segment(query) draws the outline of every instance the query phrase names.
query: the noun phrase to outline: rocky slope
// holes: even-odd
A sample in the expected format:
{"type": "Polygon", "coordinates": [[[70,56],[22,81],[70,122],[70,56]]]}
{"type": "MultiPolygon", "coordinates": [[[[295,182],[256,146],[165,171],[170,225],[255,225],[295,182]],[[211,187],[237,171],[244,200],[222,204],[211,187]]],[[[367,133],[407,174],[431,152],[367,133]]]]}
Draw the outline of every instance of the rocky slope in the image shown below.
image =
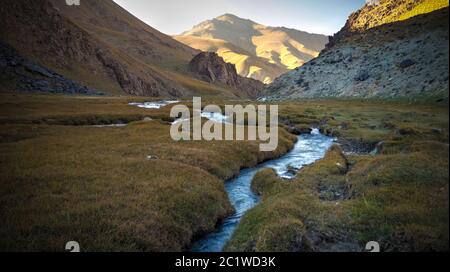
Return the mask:
{"type": "Polygon", "coordinates": [[[323,35],[313,34],[291,29],[276,27],[269,27],[229,14],[228,14],[203,22],[196,26],[191,30],[174,37],[178,40],[192,47],[205,51],[217,52],[225,61],[236,65],[238,74],[242,76],[252,78],[268,83],[272,82],[278,76],[292,69],[297,68],[318,55],[323,48],[327,41],[327,37],[323,35]]]}
{"type": "MultiPolygon", "coordinates": [[[[16,50],[22,57],[77,83],[90,89],[99,90],[108,94],[174,97],[192,96],[199,93],[204,94],[233,97],[245,92],[201,81],[187,69],[189,62],[199,51],[185,45],[143,23],[111,0],[83,0],[80,6],[69,6],[62,0],[27,1],[23,0],[5,0],[0,3],[0,41],[16,50]]],[[[24,90],[23,86],[11,86],[11,90],[24,90]]],[[[10,78],[9,82],[18,82],[21,78],[10,78]]],[[[49,82],[50,87],[54,83],[49,82]]]]}
{"type": "MultiPolygon", "coordinates": [[[[113,12],[108,5],[112,5],[113,1],[84,1],[79,7],[73,6],[66,6],[65,1],[45,1],[4,0],[0,6],[0,20],[2,27],[0,31],[0,39],[14,48],[25,57],[53,70],[91,88],[108,91],[110,93],[125,93],[135,95],[164,96],[177,96],[182,95],[188,91],[158,71],[154,69],[146,63],[138,60],[109,43],[105,43],[102,39],[79,26],[79,21],[73,21],[61,11],[66,8],[74,11],[81,8],[102,11],[104,16],[99,18],[110,18],[113,12]]],[[[121,17],[113,17],[119,21],[121,17]]],[[[111,8],[119,9],[118,5],[111,8]]]]}
{"type": "Polygon", "coordinates": [[[227,63],[219,56],[215,53],[211,52],[202,52],[192,59],[189,65],[191,71],[200,74],[204,80],[213,83],[218,82],[236,89],[246,90],[245,91],[249,98],[258,98],[265,86],[263,83],[257,80],[242,77],[237,74],[235,66],[233,64],[227,63]]]}
{"type": "Polygon", "coordinates": [[[115,47],[122,50],[132,57],[154,66],[172,68],[181,64],[187,64],[198,51],[177,41],[153,28],[141,21],[112,1],[108,0],[86,0],[78,7],[65,5],[65,1],[57,0],[50,0],[54,6],[58,8],[62,15],[81,28],[104,43],[115,47]]]}
{"type": "Polygon", "coordinates": [[[347,32],[361,32],[374,27],[389,23],[405,20],[417,15],[428,13],[443,8],[448,7],[448,0],[394,0],[396,1],[388,0],[370,0],[365,7],[354,13],[350,16],[346,24],[340,33],[347,32]]]}
{"type": "Polygon", "coordinates": [[[267,99],[272,100],[329,97],[395,98],[442,100],[448,99],[448,75],[449,47],[448,0],[447,7],[427,13],[429,11],[443,6],[427,0],[404,0],[400,1],[382,0],[374,5],[366,5],[359,11],[351,15],[345,27],[331,39],[325,50],[321,52],[320,56],[298,69],[284,75],[271,84],[266,91],[267,99]]]}
{"type": "Polygon", "coordinates": [[[96,95],[103,95],[103,93],[80,85],[69,79],[57,73],[24,58],[16,51],[12,48],[0,42],[0,79],[1,83],[0,90],[17,89],[22,91],[73,94],[96,95]]]}

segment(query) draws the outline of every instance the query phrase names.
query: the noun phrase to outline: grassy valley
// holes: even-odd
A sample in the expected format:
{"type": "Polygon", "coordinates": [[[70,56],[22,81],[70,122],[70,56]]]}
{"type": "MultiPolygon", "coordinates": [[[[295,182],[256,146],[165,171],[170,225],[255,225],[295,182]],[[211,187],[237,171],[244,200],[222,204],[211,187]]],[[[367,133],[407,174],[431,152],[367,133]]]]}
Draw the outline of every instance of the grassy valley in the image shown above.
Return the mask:
{"type": "MultiPolygon", "coordinates": [[[[1,96],[0,118],[1,204],[0,214],[3,224],[0,245],[1,250],[43,250],[60,251],[67,240],[76,238],[86,251],[176,251],[187,249],[193,239],[213,230],[219,220],[232,213],[224,187],[224,181],[238,174],[240,168],[253,166],[266,159],[280,156],[292,147],[295,137],[282,129],[279,149],[272,153],[260,153],[256,142],[173,142],[169,134],[170,106],[157,110],[142,109],[127,104],[148,99],[125,97],[82,97],[8,94],[1,96]],[[94,127],[120,122],[129,124],[124,127],[94,127]]],[[[421,251],[448,250],[448,196],[448,106],[394,102],[350,100],[324,100],[318,101],[288,102],[280,104],[280,113],[287,130],[319,126],[324,133],[338,137],[340,145],[332,148],[323,160],[301,170],[293,182],[282,181],[272,170],[264,170],[256,176],[251,187],[263,197],[262,203],[247,214],[226,249],[234,251],[321,251],[360,250],[368,240],[380,241],[386,251],[421,251]],[[377,146],[379,154],[367,154],[377,146]]],[[[231,103],[215,99],[215,103],[231,103]]]]}
{"type": "MultiPolygon", "coordinates": [[[[207,21],[174,38],[151,27],[111,0],[82,0],[82,6],[69,6],[58,0],[29,1],[5,0],[0,5],[0,178],[0,251],[64,251],[67,241],[78,241],[82,251],[188,252],[215,231],[222,231],[212,243],[223,251],[250,252],[362,252],[369,241],[377,241],[384,252],[444,252],[449,250],[449,211],[448,0],[372,0],[350,16],[345,26],[326,43],[326,37],[281,27],[268,27],[228,14],[207,21]],[[193,110],[192,97],[202,97],[204,105],[279,105],[279,145],[274,151],[261,152],[260,141],[174,141],[169,133],[176,118],[170,117],[171,107],[181,104],[193,110]],[[134,104],[167,100],[178,100],[160,108],[142,108],[134,104]]],[[[219,114],[226,127],[231,125],[219,114]]]]}
{"type": "Polygon", "coordinates": [[[144,101],[144,98],[100,98],[36,95],[2,95],[0,101],[0,146],[1,151],[0,216],[2,223],[0,245],[1,251],[62,251],[67,240],[77,239],[83,247],[83,251],[179,251],[187,248],[195,237],[213,230],[217,221],[232,213],[224,187],[224,180],[236,175],[241,168],[254,166],[259,162],[285,153],[292,145],[295,138],[286,132],[282,132],[279,149],[271,153],[260,153],[256,142],[175,142],[170,138],[169,107],[158,110],[148,110],[128,105],[132,101],[144,101]],[[118,122],[131,122],[125,127],[93,127],[118,122]]]}

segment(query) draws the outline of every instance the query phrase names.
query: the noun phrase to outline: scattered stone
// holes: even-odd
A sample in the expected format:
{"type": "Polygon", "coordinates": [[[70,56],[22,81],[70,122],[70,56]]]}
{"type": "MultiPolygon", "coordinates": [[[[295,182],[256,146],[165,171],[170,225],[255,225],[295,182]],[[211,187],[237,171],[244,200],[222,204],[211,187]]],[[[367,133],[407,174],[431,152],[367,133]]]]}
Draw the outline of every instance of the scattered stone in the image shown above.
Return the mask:
{"type": "Polygon", "coordinates": [[[407,68],[416,64],[416,62],[410,59],[407,59],[403,61],[398,64],[398,67],[403,69],[406,68],[407,68]]]}
{"type": "Polygon", "coordinates": [[[370,154],[376,147],[378,143],[379,142],[371,142],[365,141],[362,139],[351,139],[339,138],[337,141],[340,146],[345,154],[370,154]]]}
{"type": "Polygon", "coordinates": [[[297,175],[297,173],[299,169],[291,165],[290,164],[287,168],[287,172],[288,174],[293,176],[297,175]]]}
{"type": "Polygon", "coordinates": [[[444,130],[437,128],[432,128],[432,132],[436,134],[442,134],[442,131],[444,130]]]}
{"type": "Polygon", "coordinates": [[[413,135],[419,135],[420,133],[419,131],[414,128],[410,127],[402,127],[404,128],[399,128],[398,130],[398,134],[402,136],[413,135]]]}
{"type": "Polygon", "coordinates": [[[366,81],[370,77],[369,73],[365,70],[361,70],[355,78],[355,81],[357,81],[361,82],[366,81]]]}

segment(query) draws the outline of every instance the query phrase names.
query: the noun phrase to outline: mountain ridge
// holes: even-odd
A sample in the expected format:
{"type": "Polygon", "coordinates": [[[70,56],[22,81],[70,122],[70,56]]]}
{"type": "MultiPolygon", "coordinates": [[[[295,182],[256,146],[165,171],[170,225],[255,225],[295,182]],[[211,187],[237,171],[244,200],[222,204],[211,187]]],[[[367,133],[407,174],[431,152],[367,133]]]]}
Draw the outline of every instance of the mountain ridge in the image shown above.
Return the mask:
{"type": "Polygon", "coordinates": [[[330,42],[317,58],[307,63],[303,66],[278,78],[265,91],[268,100],[284,100],[310,98],[351,97],[364,98],[437,100],[448,99],[448,1],[447,8],[423,13],[403,19],[403,14],[416,14],[415,10],[424,4],[437,3],[424,0],[403,0],[399,2],[388,0],[381,0],[377,6],[367,5],[350,16],[345,27],[331,38],[330,42]],[[384,23],[383,15],[389,18],[389,23],[384,23]],[[374,24],[370,18],[374,16],[382,18],[375,18],[374,24]],[[355,27],[355,22],[362,27],[355,27]]]}
{"type": "Polygon", "coordinates": [[[133,95],[166,96],[178,96],[189,92],[179,84],[170,81],[166,76],[144,62],[138,61],[130,55],[106,42],[80,26],[80,22],[63,13],[69,9],[73,12],[88,8],[98,8],[106,13],[104,5],[108,4],[108,1],[85,1],[78,7],[66,6],[64,1],[57,1],[49,0],[32,2],[19,0],[15,1],[4,0],[0,8],[3,28],[0,32],[0,39],[13,47],[25,57],[34,61],[84,85],[100,90],[104,90],[110,93],[117,94],[127,93],[133,95]]]}
{"type": "MultiPolygon", "coordinates": [[[[80,6],[67,6],[64,1],[54,0],[31,1],[19,0],[4,0],[0,5],[0,41],[13,48],[23,57],[70,80],[74,81],[82,87],[100,91],[105,94],[168,97],[188,97],[194,95],[219,96],[234,98],[247,96],[245,90],[236,90],[229,86],[202,81],[199,76],[189,71],[188,64],[200,51],[185,45],[149,26],[111,0],[84,0],[80,6]]],[[[13,89],[23,91],[20,81],[13,89]]],[[[1,55],[2,62],[6,55],[1,55]]]]}
{"type": "Polygon", "coordinates": [[[207,20],[196,25],[190,30],[184,32],[179,35],[174,36],[175,39],[199,50],[218,53],[225,61],[236,65],[238,73],[242,76],[259,80],[265,83],[270,83],[277,77],[290,70],[302,65],[307,61],[316,57],[324,47],[328,40],[328,36],[282,27],[271,27],[260,24],[249,19],[244,19],[232,14],[227,13],[210,20],[207,20]]]}

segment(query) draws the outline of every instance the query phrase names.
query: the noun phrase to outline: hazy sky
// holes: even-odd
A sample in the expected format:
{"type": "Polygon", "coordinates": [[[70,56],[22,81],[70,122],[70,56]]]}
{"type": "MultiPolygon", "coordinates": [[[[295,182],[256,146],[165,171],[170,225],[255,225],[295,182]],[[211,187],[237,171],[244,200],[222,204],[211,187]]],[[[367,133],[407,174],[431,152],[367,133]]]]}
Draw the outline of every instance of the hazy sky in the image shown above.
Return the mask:
{"type": "Polygon", "coordinates": [[[205,20],[211,19],[226,13],[230,13],[246,19],[250,19],[261,24],[269,26],[282,26],[310,32],[330,35],[338,31],[344,25],[347,18],[351,12],[355,11],[364,5],[365,0],[114,0],[119,4],[133,14],[151,26],[164,33],[172,35],[177,34],[190,29],[195,25],[205,20]]]}

